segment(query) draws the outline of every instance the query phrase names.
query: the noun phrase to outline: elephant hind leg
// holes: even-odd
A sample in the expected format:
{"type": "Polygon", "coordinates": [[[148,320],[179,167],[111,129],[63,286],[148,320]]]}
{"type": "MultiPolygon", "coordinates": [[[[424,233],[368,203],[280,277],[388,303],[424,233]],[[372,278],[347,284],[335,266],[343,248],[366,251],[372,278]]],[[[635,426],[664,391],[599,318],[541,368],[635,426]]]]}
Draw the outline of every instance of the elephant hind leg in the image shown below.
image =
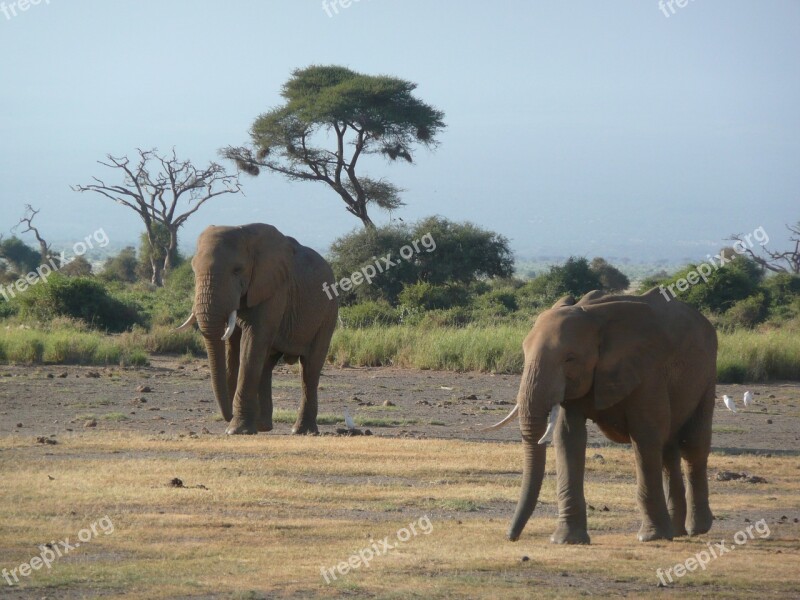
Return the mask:
{"type": "Polygon", "coordinates": [[[685,525],[687,510],[683,477],[681,469],[681,459],[679,447],[676,442],[670,442],[664,447],[663,464],[663,481],[664,493],[667,500],[667,507],[673,526],[673,532],[675,536],[683,536],[687,534],[685,525]]]}
{"type": "Polygon", "coordinates": [[[302,397],[297,420],[291,431],[296,434],[312,434],[319,433],[316,420],[318,412],[318,388],[321,371],[324,365],[326,353],[315,350],[307,356],[300,356],[302,379],[302,397]]]}
{"type": "Polygon", "coordinates": [[[688,483],[687,496],[688,511],[686,526],[689,535],[696,535],[708,532],[712,526],[713,518],[708,499],[707,461],[711,445],[712,423],[714,404],[714,386],[712,385],[706,393],[690,419],[680,434],[680,448],[681,454],[687,465],[687,479],[688,483]]]}

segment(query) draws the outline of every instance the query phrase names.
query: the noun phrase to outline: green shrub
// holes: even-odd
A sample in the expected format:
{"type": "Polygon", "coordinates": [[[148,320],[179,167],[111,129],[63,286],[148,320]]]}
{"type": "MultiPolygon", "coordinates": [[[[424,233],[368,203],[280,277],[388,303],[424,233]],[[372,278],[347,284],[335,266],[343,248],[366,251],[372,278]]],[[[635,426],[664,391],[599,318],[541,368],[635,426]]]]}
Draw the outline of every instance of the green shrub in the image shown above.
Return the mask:
{"type": "Polygon", "coordinates": [[[382,325],[384,326],[398,324],[401,320],[401,312],[393,307],[388,302],[382,301],[367,301],[357,304],[340,307],[339,312],[339,318],[342,326],[360,328],[375,325],[382,325]]]}
{"type": "Polygon", "coordinates": [[[751,329],[766,318],[767,314],[767,301],[764,293],[759,293],[742,300],[737,301],[731,308],[727,310],[721,318],[720,323],[728,329],[743,328],[751,329]]]}
{"type": "Polygon", "coordinates": [[[477,309],[487,314],[502,315],[508,315],[518,310],[519,306],[518,299],[513,289],[494,289],[486,293],[476,297],[473,302],[473,306],[477,309]]]}
{"type": "Polygon", "coordinates": [[[627,276],[601,257],[594,257],[590,264],[590,269],[597,274],[600,285],[599,289],[612,293],[626,291],[630,285],[630,281],[627,276]]]}
{"type": "Polygon", "coordinates": [[[131,283],[136,282],[138,278],[136,273],[137,267],[136,251],[134,247],[130,246],[122,249],[116,256],[108,258],[105,262],[100,277],[108,281],[126,282],[131,283]]]}
{"type": "Polygon", "coordinates": [[[457,306],[464,306],[468,304],[470,299],[470,292],[467,286],[455,284],[434,285],[427,282],[419,282],[405,286],[399,296],[398,300],[402,306],[411,309],[430,310],[445,309],[457,306]]]}
{"type": "Polygon", "coordinates": [[[76,276],[87,277],[92,275],[92,264],[83,256],[78,256],[73,258],[70,262],[60,267],[59,274],[67,276],[76,276]]]}
{"type": "Polygon", "coordinates": [[[111,296],[100,281],[87,277],[66,277],[57,273],[50,276],[48,280],[38,282],[16,298],[20,308],[19,313],[21,317],[46,322],[58,316],[64,316],[79,319],[95,327],[109,331],[119,332],[129,328],[141,320],[135,308],[111,296]]]}
{"type": "Polygon", "coordinates": [[[359,229],[334,241],[331,247],[329,259],[338,280],[377,262],[382,270],[384,265],[382,258],[388,256],[395,264],[376,275],[370,284],[360,285],[339,297],[344,306],[359,301],[383,299],[395,305],[403,288],[421,281],[426,281],[438,286],[453,282],[468,284],[482,278],[509,277],[513,274],[513,261],[507,238],[469,223],[456,223],[441,217],[429,217],[413,225],[395,224],[367,229],[359,229]],[[404,259],[400,253],[403,246],[409,246],[404,259]]]}

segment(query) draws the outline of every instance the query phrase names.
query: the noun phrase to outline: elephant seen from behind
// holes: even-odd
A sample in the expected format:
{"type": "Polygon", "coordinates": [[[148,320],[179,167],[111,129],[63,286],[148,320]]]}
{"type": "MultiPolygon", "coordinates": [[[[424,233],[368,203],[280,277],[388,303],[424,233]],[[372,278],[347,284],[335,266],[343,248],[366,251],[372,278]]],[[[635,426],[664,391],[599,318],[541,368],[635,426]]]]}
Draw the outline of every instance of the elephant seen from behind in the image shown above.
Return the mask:
{"type": "Polygon", "coordinates": [[[637,499],[643,520],[637,538],[646,541],[706,533],[714,520],[708,502],[707,461],[710,449],[715,398],[717,339],[713,326],[697,310],[677,300],[668,300],[654,289],[641,296],[607,295],[594,291],[579,300],[567,296],[539,315],[523,344],[525,363],[515,408],[493,429],[510,421],[518,412],[524,451],[523,489],[507,537],[516,542],[536,506],[544,475],[546,434],[553,429],[557,476],[558,520],[552,543],[589,543],[583,482],[587,439],[586,419],[592,419],[611,441],[633,445],[637,480],[637,499]],[[681,458],[686,463],[686,489],[682,475],[681,458]]]}
{"type": "Polygon", "coordinates": [[[300,360],[302,373],[302,399],[298,416],[292,430],[295,434],[317,433],[318,384],[338,314],[337,298],[329,298],[323,291],[323,284],[332,285],[334,278],[330,266],[317,252],[284,235],[271,225],[257,223],[241,226],[210,226],[201,233],[192,262],[195,278],[195,292],[193,312],[181,328],[197,323],[205,341],[209,359],[213,391],[223,416],[229,423],[226,434],[251,434],[272,429],[272,370],[281,357],[290,365],[300,360]]]}

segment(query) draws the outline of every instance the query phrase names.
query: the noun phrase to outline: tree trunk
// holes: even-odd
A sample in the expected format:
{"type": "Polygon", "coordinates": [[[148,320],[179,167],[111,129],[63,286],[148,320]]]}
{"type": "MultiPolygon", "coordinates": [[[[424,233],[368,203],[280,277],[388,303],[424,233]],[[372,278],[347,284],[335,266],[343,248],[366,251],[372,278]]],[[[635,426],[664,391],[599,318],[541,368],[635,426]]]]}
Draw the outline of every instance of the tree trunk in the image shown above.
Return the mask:
{"type": "MultiPolygon", "coordinates": [[[[152,271],[151,283],[158,287],[163,287],[163,277],[162,275],[163,267],[155,257],[151,254],[150,260],[152,271]]],[[[152,253],[152,246],[151,251],[152,253]]]]}
{"type": "Polygon", "coordinates": [[[175,265],[177,257],[177,245],[178,247],[177,230],[169,229],[170,236],[168,248],[166,249],[163,266],[163,272],[168,275],[175,265]]]}

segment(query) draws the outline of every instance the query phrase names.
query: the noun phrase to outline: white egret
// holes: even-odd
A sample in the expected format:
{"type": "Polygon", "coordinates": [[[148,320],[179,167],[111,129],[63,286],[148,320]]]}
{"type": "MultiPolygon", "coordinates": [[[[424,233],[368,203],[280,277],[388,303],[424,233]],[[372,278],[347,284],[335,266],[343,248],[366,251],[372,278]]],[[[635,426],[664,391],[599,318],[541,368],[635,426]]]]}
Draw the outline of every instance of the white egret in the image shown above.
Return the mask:
{"type": "Polygon", "coordinates": [[[723,398],[724,403],[727,408],[731,411],[735,413],[738,412],[736,409],[735,403],[733,399],[727,395],[724,395],[723,398]]]}
{"type": "Polygon", "coordinates": [[[753,402],[753,395],[750,391],[746,391],[743,398],[744,406],[750,406],[753,402]]]}
{"type": "Polygon", "coordinates": [[[347,407],[345,407],[344,410],[344,414],[345,424],[348,429],[352,430],[356,428],[356,426],[351,416],[350,415],[347,407]]]}

